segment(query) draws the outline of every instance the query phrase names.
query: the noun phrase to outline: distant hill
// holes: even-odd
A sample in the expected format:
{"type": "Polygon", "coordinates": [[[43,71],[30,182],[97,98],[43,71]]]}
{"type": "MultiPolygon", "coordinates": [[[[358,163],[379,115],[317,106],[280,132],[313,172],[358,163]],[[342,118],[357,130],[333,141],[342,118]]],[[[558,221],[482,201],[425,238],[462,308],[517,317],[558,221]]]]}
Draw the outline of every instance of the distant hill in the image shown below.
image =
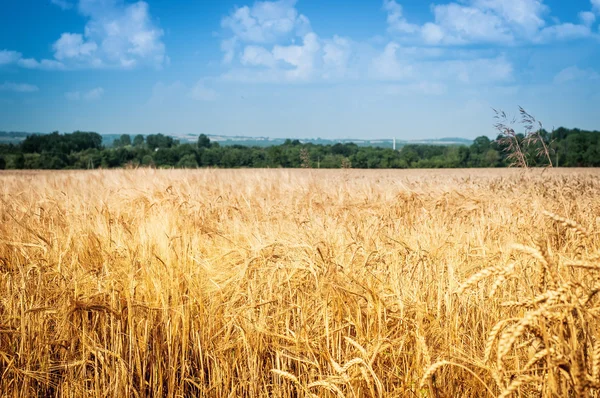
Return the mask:
{"type": "MultiPolygon", "coordinates": [[[[240,136],[207,135],[211,141],[217,142],[221,145],[226,146],[236,145],[264,147],[283,144],[286,140],[285,138],[256,137],[240,136]]],[[[334,139],[312,138],[310,139],[297,139],[302,143],[309,143],[317,145],[333,145],[337,143],[354,143],[360,146],[364,146],[388,148],[393,148],[393,139],[373,139],[369,140],[353,139],[334,139]]],[[[396,140],[396,147],[399,148],[405,145],[410,144],[449,145],[461,145],[470,146],[473,141],[465,138],[447,137],[449,138],[412,140],[396,140]]],[[[6,132],[0,131],[0,144],[18,144],[24,140],[28,135],[45,134],[37,132],[6,132]]],[[[179,140],[182,143],[195,143],[199,135],[188,134],[186,135],[170,135],[175,139],[179,140]]],[[[120,137],[121,134],[102,134],[104,146],[112,146],[113,142],[120,137]]],[[[135,134],[130,134],[133,139],[135,134]]]]}
{"type": "Polygon", "coordinates": [[[17,144],[24,140],[27,136],[37,134],[42,134],[40,133],[18,132],[6,132],[0,131],[0,144],[17,144]]]}
{"type": "MultiPolygon", "coordinates": [[[[211,140],[225,146],[232,145],[255,146],[264,147],[283,144],[287,138],[254,137],[240,136],[207,135],[211,140]]],[[[333,145],[337,143],[354,143],[360,146],[366,146],[388,148],[393,148],[393,139],[373,139],[369,140],[355,139],[335,139],[313,138],[298,138],[301,143],[306,144],[310,143],[317,145],[333,145]]],[[[470,146],[473,142],[473,140],[462,138],[449,137],[438,139],[406,140],[396,140],[396,147],[399,148],[408,144],[453,145],[463,145],[470,146]]],[[[181,143],[188,142],[196,142],[198,135],[175,135],[174,138],[179,139],[181,143]]],[[[297,138],[290,138],[293,140],[297,138]]]]}

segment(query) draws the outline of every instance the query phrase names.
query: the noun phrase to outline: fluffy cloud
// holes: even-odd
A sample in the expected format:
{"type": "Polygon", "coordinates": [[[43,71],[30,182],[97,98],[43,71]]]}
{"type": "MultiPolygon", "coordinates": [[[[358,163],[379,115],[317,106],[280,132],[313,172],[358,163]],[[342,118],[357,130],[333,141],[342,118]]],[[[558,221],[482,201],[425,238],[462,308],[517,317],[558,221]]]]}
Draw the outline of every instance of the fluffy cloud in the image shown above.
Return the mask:
{"type": "MultiPolygon", "coordinates": [[[[294,42],[292,24],[286,24],[286,28],[277,31],[286,33],[291,44],[275,43],[271,45],[257,42],[265,39],[266,35],[250,34],[250,28],[232,38],[241,48],[237,52],[229,45],[222,45],[228,59],[232,61],[231,69],[222,75],[222,79],[247,82],[300,82],[363,78],[380,81],[403,82],[402,87],[410,92],[437,95],[445,90],[446,84],[485,84],[504,83],[513,79],[513,65],[503,56],[469,54],[463,62],[459,53],[443,52],[438,48],[416,45],[406,47],[402,39],[391,42],[379,53],[372,47],[353,42],[349,39],[338,36],[328,39],[323,39],[313,32],[305,34],[300,43],[294,42]]],[[[474,0],[470,7],[454,4],[432,7],[437,21],[421,26],[411,24],[404,18],[402,7],[393,0],[385,0],[382,7],[388,14],[387,22],[391,33],[423,38],[428,43],[466,43],[472,41],[491,41],[507,43],[512,41],[512,30],[507,27],[507,21],[515,24],[540,23],[537,19],[527,15],[527,9],[509,10],[493,1],[474,0]]],[[[293,7],[295,2],[270,2],[278,7],[287,4],[289,14],[280,12],[275,15],[290,15],[289,22],[300,15],[293,7]]],[[[244,8],[244,15],[249,15],[258,5],[265,6],[266,2],[244,8]]],[[[541,8],[529,7],[534,12],[542,12],[541,8]]],[[[245,24],[256,28],[258,24],[245,24]]]]}
{"type": "Polygon", "coordinates": [[[55,58],[58,60],[62,60],[72,58],[83,58],[91,56],[96,51],[98,47],[96,43],[91,41],[86,42],[81,34],[63,33],[59,39],[54,43],[53,48],[55,52],[55,58]]]}
{"type": "Polygon", "coordinates": [[[549,9],[544,5],[542,0],[473,0],[473,6],[479,9],[491,12],[499,16],[508,24],[514,28],[512,29],[523,31],[532,34],[545,25],[543,16],[549,9]]]}
{"type": "Polygon", "coordinates": [[[27,69],[34,69],[53,70],[64,69],[64,65],[60,62],[55,60],[46,60],[38,61],[32,58],[23,58],[22,53],[14,51],[4,50],[0,50],[0,66],[7,65],[17,65],[27,69]]]}
{"type": "MultiPolygon", "coordinates": [[[[148,4],[144,1],[129,3],[124,0],[79,0],[78,10],[87,20],[83,33],[65,32],[53,43],[54,59],[45,59],[23,58],[19,52],[0,52],[0,63],[16,63],[24,68],[49,70],[83,68],[132,68],[142,65],[160,67],[169,61],[165,54],[165,46],[162,41],[163,31],[155,25],[151,17],[148,4]]],[[[72,3],[61,0],[52,0],[53,3],[63,8],[67,8],[72,3]]]]}
{"type": "Polygon", "coordinates": [[[440,92],[439,88],[449,83],[465,85],[477,84],[503,83],[513,80],[513,65],[503,56],[492,58],[453,59],[446,59],[450,54],[432,54],[431,58],[418,59],[412,48],[404,48],[395,42],[391,42],[385,48],[382,53],[373,60],[370,70],[370,77],[377,80],[392,81],[402,81],[407,82],[403,87],[410,87],[413,92],[418,92],[417,88],[421,88],[421,93],[430,88],[430,93],[440,92]]]}
{"type": "Polygon", "coordinates": [[[233,61],[240,46],[246,46],[240,54],[243,62],[249,63],[267,61],[264,59],[252,59],[253,55],[264,56],[263,52],[259,53],[258,47],[251,45],[258,45],[262,46],[282,43],[291,38],[298,37],[302,38],[312,31],[307,17],[299,13],[295,6],[297,0],[280,0],[278,1],[259,1],[250,6],[245,6],[237,8],[229,15],[222,19],[221,25],[231,36],[221,41],[224,63],[229,64],[233,61]]]}
{"type": "Polygon", "coordinates": [[[502,47],[516,46],[527,43],[543,43],[597,36],[592,30],[596,17],[590,11],[582,11],[579,15],[580,23],[563,23],[550,17],[550,10],[542,0],[454,0],[431,6],[432,20],[419,25],[410,22],[401,5],[395,0],[382,0],[390,39],[384,48],[379,47],[382,41],[358,42],[338,36],[324,38],[311,31],[298,37],[299,20],[309,20],[296,9],[296,1],[258,2],[251,6],[237,8],[222,21],[223,31],[233,34],[221,43],[225,60],[229,62],[228,70],[221,75],[222,79],[256,83],[261,82],[282,83],[328,81],[339,79],[358,79],[389,82],[396,92],[430,95],[440,95],[451,87],[480,85],[491,86],[502,86],[515,81],[512,59],[502,53],[502,47]],[[476,44],[495,44],[483,50],[476,44]]]}
{"type": "Polygon", "coordinates": [[[600,79],[600,75],[596,72],[590,69],[584,70],[581,69],[576,66],[571,66],[560,71],[554,78],[554,84],[562,84],[575,81],[590,80],[596,80],[600,79]]]}
{"type": "Polygon", "coordinates": [[[592,8],[593,11],[600,15],[600,0],[591,0],[592,8]]]}
{"type": "Polygon", "coordinates": [[[350,77],[349,63],[353,50],[351,40],[336,35],[330,40],[325,40],[323,47],[323,67],[324,71],[323,76],[326,79],[330,79],[350,77]]]}
{"type": "Polygon", "coordinates": [[[29,93],[38,91],[39,89],[37,86],[29,84],[22,84],[10,82],[5,82],[2,84],[0,84],[0,91],[7,91],[21,93],[29,93]]]}
{"type": "Polygon", "coordinates": [[[271,43],[288,36],[292,34],[303,36],[310,31],[310,24],[308,18],[298,12],[295,7],[296,0],[281,0],[277,1],[263,1],[254,3],[251,7],[246,6],[235,9],[232,14],[224,18],[221,23],[222,27],[231,31],[235,38],[245,42],[260,43],[271,43]]]}
{"type": "Polygon", "coordinates": [[[497,15],[484,9],[464,6],[454,3],[446,5],[438,5],[434,7],[434,11],[436,24],[429,25],[425,33],[425,38],[431,43],[438,44],[432,41],[431,29],[438,28],[436,35],[439,41],[452,44],[461,44],[474,41],[479,42],[509,42],[513,39],[503,20],[497,15]]]}
{"type": "Polygon", "coordinates": [[[71,101],[78,101],[82,100],[87,101],[93,101],[98,100],[102,97],[104,93],[104,89],[102,87],[98,87],[86,92],[74,91],[65,93],[66,98],[71,101]]]}
{"type": "Polygon", "coordinates": [[[239,64],[243,68],[233,68],[223,75],[223,79],[250,82],[303,82],[324,79],[329,80],[352,76],[347,67],[353,50],[352,43],[349,39],[338,36],[328,39],[321,39],[313,32],[309,32],[301,38],[301,42],[297,44],[296,40],[291,44],[278,44],[268,47],[264,45],[250,44],[243,47],[239,54],[239,64]]]}
{"type": "Polygon", "coordinates": [[[592,12],[586,11],[584,12],[580,12],[578,15],[580,20],[582,24],[586,26],[590,26],[594,24],[596,17],[594,13],[592,12]]]}
{"type": "Polygon", "coordinates": [[[438,25],[433,23],[426,23],[422,28],[421,33],[425,43],[430,44],[437,44],[441,42],[445,37],[445,33],[442,28],[438,25]]]}
{"type": "Polygon", "coordinates": [[[537,42],[548,42],[558,40],[567,40],[590,37],[592,33],[589,25],[581,25],[569,23],[564,23],[547,27],[542,30],[534,40],[537,42]]]}
{"type": "MultiPolygon", "coordinates": [[[[96,51],[89,51],[88,63],[93,66],[108,66],[130,68],[143,64],[159,67],[166,63],[165,47],[162,41],[163,31],[154,24],[150,15],[148,3],[141,1],[131,4],[115,0],[80,0],[79,7],[80,12],[89,18],[84,35],[87,40],[86,44],[81,42],[82,47],[89,43],[94,43],[98,46],[96,51]]],[[[89,46],[86,50],[92,50],[89,46]]]]}
{"type": "Polygon", "coordinates": [[[5,50],[1,50],[0,53],[0,66],[5,65],[16,63],[22,56],[22,54],[14,51],[5,50]]]}
{"type": "Polygon", "coordinates": [[[45,59],[38,61],[32,58],[22,58],[17,61],[18,65],[24,68],[28,69],[51,70],[61,70],[65,69],[65,65],[61,62],[55,60],[51,60],[45,59]]]}
{"type": "Polygon", "coordinates": [[[249,66],[259,66],[274,67],[276,63],[276,60],[272,52],[263,47],[254,45],[250,45],[245,47],[241,55],[241,60],[242,65],[249,66]]]}
{"type": "Polygon", "coordinates": [[[234,37],[229,39],[221,41],[221,52],[222,50],[224,54],[223,57],[223,62],[226,64],[230,64],[233,60],[235,56],[235,54],[237,43],[237,39],[234,37]]]}
{"type": "MultiPolygon", "coordinates": [[[[432,9],[434,20],[420,26],[409,23],[403,16],[401,6],[394,0],[384,0],[384,9],[387,13],[388,30],[398,35],[404,40],[421,40],[428,45],[463,45],[483,43],[510,45],[525,42],[538,43],[553,40],[566,40],[592,36],[591,27],[595,20],[594,13],[585,10],[578,15],[582,24],[564,23],[556,23],[548,26],[544,17],[549,13],[549,8],[540,0],[467,0],[434,5],[432,9]]],[[[600,0],[592,0],[592,6],[600,12],[600,0]]]]}
{"type": "Polygon", "coordinates": [[[221,24],[225,32],[231,36],[221,41],[224,63],[230,65],[230,70],[221,76],[227,80],[254,82],[290,82],[311,81],[317,79],[334,79],[351,76],[348,66],[353,50],[353,44],[350,40],[336,35],[331,38],[321,38],[311,30],[309,19],[296,9],[296,0],[280,0],[276,1],[258,1],[251,5],[237,8],[229,15],[222,19],[221,24]]]}
{"type": "Polygon", "coordinates": [[[411,33],[417,32],[419,30],[419,26],[414,24],[410,24],[403,15],[403,11],[402,6],[393,0],[384,0],[383,9],[387,12],[388,16],[387,15],[388,30],[392,32],[411,33]]]}
{"type": "Polygon", "coordinates": [[[284,73],[288,80],[307,80],[311,78],[314,71],[315,59],[320,49],[320,45],[317,35],[313,33],[308,33],[303,39],[303,45],[275,46],[273,50],[274,59],[281,60],[293,68],[284,71],[284,73]]]}
{"type": "Polygon", "coordinates": [[[312,32],[305,35],[300,44],[281,45],[277,44],[270,49],[255,45],[247,45],[240,54],[240,64],[243,68],[235,68],[222,76],[227,80],[232,80],[250,82],[286,82],[290,83],[323,80],[334,80],[344,78],[353,78],[357,75],[349,69],[349,62],[354,50],[352,42],[348,39],[338,36],[328,39],[322,39],[312,32]]]}
{"type": "Polygon", "coordinates": [[[401,47],[397,43],[391,42],[385,48],[382,54],[376,57],[373,61],[371,68],[371,77],[380,80],[405,80],[414,76],[414,70],[412,66],[398,59],[397,52],[401,47]]]}

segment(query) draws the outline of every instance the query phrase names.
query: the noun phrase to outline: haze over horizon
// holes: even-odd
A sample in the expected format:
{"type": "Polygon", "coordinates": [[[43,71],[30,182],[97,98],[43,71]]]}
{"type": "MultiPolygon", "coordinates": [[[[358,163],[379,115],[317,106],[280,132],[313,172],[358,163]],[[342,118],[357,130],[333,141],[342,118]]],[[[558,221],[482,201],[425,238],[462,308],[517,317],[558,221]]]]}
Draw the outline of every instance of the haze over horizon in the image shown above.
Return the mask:
{"type": "Polygon", "coordinates": [[[550,128],[561,126],[600,130],[600,0],[463,0],[432,3],[413,0],[349,1],[286,0],[257,2],[241,0],[190,2],[158,0],[23,0],[3,3],[0,15],[0,130],[42,132],[84,130],[102,133],[154,134],[196,134],[312,138],[395,138],[409,140],[495,135],[492,107],[516,114],[519,104],[550,128]]]}

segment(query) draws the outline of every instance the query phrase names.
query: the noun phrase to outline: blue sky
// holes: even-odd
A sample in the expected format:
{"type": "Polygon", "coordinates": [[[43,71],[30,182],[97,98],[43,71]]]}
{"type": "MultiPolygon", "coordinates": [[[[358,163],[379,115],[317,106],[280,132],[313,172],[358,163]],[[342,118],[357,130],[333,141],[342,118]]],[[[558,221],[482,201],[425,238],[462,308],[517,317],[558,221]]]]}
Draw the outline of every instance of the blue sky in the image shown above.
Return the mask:
{"type": "Polygon", "coordinates": [[[0,6],[0,130],[41,132],[81,130],[114,133],[214,134],[281,137],[382,138],[420,139],[454,136],[472,138],[484,134],[494,136],[492,107],[514,113],[520,104],[550,128],[561,126],[600,130],[600,0],[460,0],[439,2],[379,0],[180,1],[174,0],[5,0],[0,6]]]}

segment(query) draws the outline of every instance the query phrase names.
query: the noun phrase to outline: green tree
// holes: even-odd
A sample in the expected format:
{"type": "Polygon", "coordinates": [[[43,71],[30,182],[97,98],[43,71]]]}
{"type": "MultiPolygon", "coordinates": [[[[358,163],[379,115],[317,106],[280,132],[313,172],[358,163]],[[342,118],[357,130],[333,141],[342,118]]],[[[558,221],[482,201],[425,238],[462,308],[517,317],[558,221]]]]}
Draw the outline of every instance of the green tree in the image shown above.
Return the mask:
{"type": "Polygon", "coordinates": [[[6,167],[6,162],[3,156],[0,156],[0,170],[4,170],[6,167]]]}
{"type": "Polygon", "coordinates": [[[143,145],[144,143],[144,136],[140,134],[139,134],[135,136],[133,142],[133,146],[138,147],[143,145]]]}
{"type": "Polygon", "coordinates": [[[131,137],[127,134],[122,134],[119,140],[119,146],[130,146],[131,144],[131,137]]]}
{"type": "Polygon", "coordinates": [[[489,149],[486,153],[484,157],[484,166],[487,167],[496,167],[500,166],[500,163],[501,157],[497,150],[491,149],[489,149]]]}
{"type": "Polygon", "coordinates": [[[154,167],[154,163],[153,159],[151,155],[146,155],[144,156],[143,157],[141,163],[143,166],[147,166],[154,167]]]}
{"type": "Polygon", "coordinates": [[[25,158],[23,153],[19,153],[15,156],[14,161],[14,168],[17,169],[24,169],[25,167],[25,158]]]}
{"type": "Polygon", "coordinates": [[[400,151],[400,159],[406,163],[408,167],[413,167],[413,166],[419,159],[419,155],[415,148],[417,146],[413,145],[405,145],[400,151]]]}
{"type": "Polygon", "coordinates": [[[203,166],[219,166],[221,162],[222,152],[221,148],[211,146],[211,148],[205,149],[202,153],[201,157],[201,161],[203,166]]]}
{"type": "Polygon", "coordinates": [[[177,166],[179,168],[197,168],[198,166],[195,155],[191,154],[188,154],[184,156],[178,161],[177,166]]]}
{"type": "Polygon", "coordinates": [[[204,134],[200,134],[198,140],[198,148],[209,148],[211,143],[209,137],[204,134]]]}
{"type": "Polygon", "coordinates": [[[150,149],[165,148],[171,148],[175,143],[172,137],[167,136],[160,134],[148,135],[146,138],[146,143],[150,149]]]}
{"type": "Polygon", "coordinates": [[[175,166],[179,160],[176,153],[174,149],[168,148],[159,148],[154,154],[153,158],[156,165],[160,167],[161,166],[175,166]]]}
{"type": "Polygon", "coordinates": [[[320,167],[323,168],[330,168],[334,169],[336,168],[340,168],[344,159],[345,158],[341,155],[326,154],[323,158],[320,163],[320,167]]]}
{"type": "Polygon", "coordinates": [[[491,144],[491,140],[486,136],[482,136],[475,138],[472,145],[471,146],[471,152],[480,155],[486,153],[489,149],[491,144]]]}

